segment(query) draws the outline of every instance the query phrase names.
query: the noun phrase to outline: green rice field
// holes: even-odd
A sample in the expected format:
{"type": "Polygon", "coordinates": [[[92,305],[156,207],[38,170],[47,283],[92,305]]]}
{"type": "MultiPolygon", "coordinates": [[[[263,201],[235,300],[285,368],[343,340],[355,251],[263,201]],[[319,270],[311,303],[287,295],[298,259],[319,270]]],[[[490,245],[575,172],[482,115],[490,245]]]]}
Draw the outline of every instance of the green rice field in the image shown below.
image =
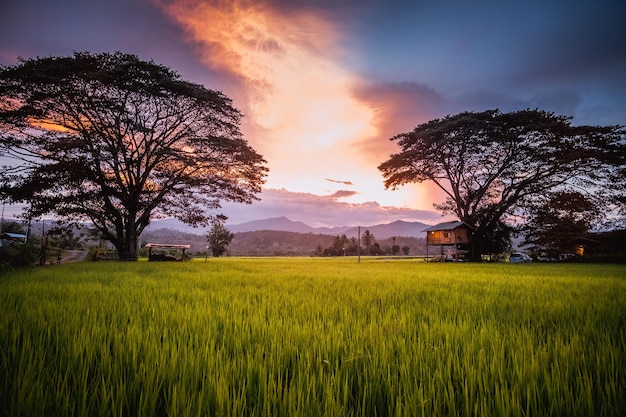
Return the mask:
{"type": "Polygon", "coordinates": [[[0,416],[626,416],[626,266],[571,264],[439,264],[420,261],[342,258],[222,258],[180,263],[78,263],[14,272],[0,276],[0,416]]]}

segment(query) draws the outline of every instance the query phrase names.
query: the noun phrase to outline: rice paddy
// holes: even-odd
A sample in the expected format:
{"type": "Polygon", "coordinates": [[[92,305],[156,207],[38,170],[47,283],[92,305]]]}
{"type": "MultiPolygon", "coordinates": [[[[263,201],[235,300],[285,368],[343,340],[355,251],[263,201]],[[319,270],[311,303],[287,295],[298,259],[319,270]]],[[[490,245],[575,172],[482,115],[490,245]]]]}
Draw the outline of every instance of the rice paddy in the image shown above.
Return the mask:
{"type": "Polygon", "coordinates": [[[17,272],[0,277],[0,415],[13,416],[565,416],[617,416],[626,414],[626,267],[617,265],[549,264],[431,264],[413,260],[386,261],[366,258],[359,264],[352,258],[229,258],[181,263],[81,263],[17,272]]]}

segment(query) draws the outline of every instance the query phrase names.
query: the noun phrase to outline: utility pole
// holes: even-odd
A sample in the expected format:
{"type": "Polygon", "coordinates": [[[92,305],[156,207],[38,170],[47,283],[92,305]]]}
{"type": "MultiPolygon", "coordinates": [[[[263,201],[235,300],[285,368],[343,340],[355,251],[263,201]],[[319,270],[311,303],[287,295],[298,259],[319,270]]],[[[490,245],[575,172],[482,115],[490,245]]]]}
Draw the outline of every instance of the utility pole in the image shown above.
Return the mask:
{"type": "Polygon", "coordinates": [[[360,231],[361,229],[359,225],[358,228],[358,244],[357,248],[358,258],[358,263],[360,263],[361,249],[361,235],[360,231]]]}
{"type": "Polygon", "coordinates": [[[42,228],[41,248],[40,259],[40,266],[44,266],[45,264],[46,256],[47,238],[45,235],[45,219],[43,219],[42,228]]]}
{"type": "Polygon", "coordinates": [[[5,203],[3,200],[2,207],[2,213],[0,219],[0,234],[1,234],[3,230],[4,212],[5,207],[5,203]]]}
{"type": "Polygon", "coordinates": [[[28,224],[28,226],[26,236],[26,242],[27,244],[30,240],[31,228],[31,223],[32,219],[29,215],[28,224]]]}

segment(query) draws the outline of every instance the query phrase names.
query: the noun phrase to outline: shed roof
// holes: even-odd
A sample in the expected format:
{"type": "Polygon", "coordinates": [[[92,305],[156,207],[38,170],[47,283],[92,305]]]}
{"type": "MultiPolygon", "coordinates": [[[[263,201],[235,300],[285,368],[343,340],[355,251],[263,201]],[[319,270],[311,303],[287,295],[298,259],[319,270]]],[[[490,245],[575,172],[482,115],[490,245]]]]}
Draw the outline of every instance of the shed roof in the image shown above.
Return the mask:
{"type": "Polygon", "coordinates": [[[152,243],[147,243],[144,247],[151,248],[159,248],[180,249],[189,249],[191,245],[185,244],[172,244],[152,243]]]}
{"type": "Polygon", "coordinates": [[[432,231],[453,230],[459,227],[464,226],[473,230],[473,227],[466,223],[461,221],[448,221],[450,222],[446,222],[440,223],[423,230],[425,232],[432,231]]]}
{"type": "Polygon", "coordinates": [[[0,239],[11,240],[24,240],[28,237],[24,234],[10,233],[5,232],[0,235],[0,239]]]}

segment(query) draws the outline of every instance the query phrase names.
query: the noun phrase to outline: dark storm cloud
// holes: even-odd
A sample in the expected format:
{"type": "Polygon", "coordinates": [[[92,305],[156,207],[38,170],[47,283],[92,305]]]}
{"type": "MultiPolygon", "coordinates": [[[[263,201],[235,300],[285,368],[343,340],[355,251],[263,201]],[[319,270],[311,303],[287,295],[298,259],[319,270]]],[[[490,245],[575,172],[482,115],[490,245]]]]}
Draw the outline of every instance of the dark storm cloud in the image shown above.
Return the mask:
{"type": "MultiPolygon", "coordinates": [[[[309,11],[318,13],[322,13],[334,19],[349,22],[355,20],[361,16],[372,11],[379,0],[344,0],[340,1],[334,0],[268,0],[264,2],[274,9],[287,14],[292,13],[299,13],[303,11],[309,11]]],[[[398,7],[397,3],[394,7],[398,7]]]]}
{"type": "Polygon", "coordinates": [[[398,129],[407,129],[418,123],[426,121],[441,111],[445,102],[444,98],[430,86],[412,81],[402,81],[398,82],[364,82],[354,88],[354,96],[374,110],[377,120],[377,127],[389,134],[388,127],[393,126],[394,131],[398,129]]]}
{"type": "Polygon", "coordinates": [[[522,100],[519,107],[539,107],[575,117],[575,124],[626,124],[626,118],[626,33],[623,18],[626,12],[625,2],[588,2],[587,4],[573,3],[557,14],[553,24],[544,31],[537,41],[526,46],[519,54],[525,64],[517,66],[506,81],[518,99],[522,100]]]}
{"type": "Polygon", "coordinates": [[[444,107],[445,99],[429,86],[413,82],[407,81],[403,82],[365,82],[357,86],[353,92],[356,98],[373,110],[374,114],[373,122],[379,135],[362,139],[358,145],[364,155],[374,163],[380,163],[381,155],[387,155],[393,152],[396,145],[387,139],[404,132],[412,130],[418,125],[438,116],[444,107]]]}
{"type": "Polygon", "coordinates": [[[62,0],[57,2],[43,1],[26,1],[12,2],[2,10],[4,14],[0,31],[3,45],[11,45],[20,50],[25,46],[38,55],[59,54],[68,54],[75,50],[92,50],[113,51],[119,49],[127,49],[133,45],[140,47],[148,46],[149,42],[143,42],[150,37],[163,41],[167,39],[166,33],[174,28],[170,25],[142,1],[125,1],[115,0],[104,2],[62,0]],[[155,31],[158,26],[161,31],[155,31]]]}
{"type": "Polygon", "coordinates": [[[626,2],[600,2],[572,2],[555,11],[553,23],[545,28],[532,44],[526,45],[523,55],[528,63],[524,66],[520,66],[516,81],[523,85],[545,82],[575,81],[589,77],[619,77],[623,80],[626,67],[626,32],[623,19],[626,14],[626,2]]]}
{"type": "Polygon", "coordinates": [[[10,65],[16,63],[17,57],[30,58],[56,55],[60,56],[69,55],[76,51],[103,52],[121,51],[138,55],[141,59],[150,60],[166,65],[179,72],[186,79],[201,83],[221,75],[211,72],[198,61],[194,43],[182,42],[185,37],[182,29],[165,16],[149,0],[120,0],[98,1],[68,0],[54,1],[40,0],[4,1],[0,13],[0,64],[10,65]]]}
{"type": "Polygon", "coordinates": [[[527,107],[546,109],[574,117],[574,122],[595,124],[626,123],[626,26],[623,22],[626,11],[626,2],[614,0],[596,2],[575,0],[543,2],[531,0],[524,2],[464,2],[452,1],[407,3],[402,13],[394,10],[391,4],[378,6],[377,12],[364,23],[363,39],[360,44],[365,52],[361,66],[368,77],[389,82],[413,82],[430,88],[446,99],[434,110],[440,116],[471,110],[498,108],[509,111],[527,107]]]}

